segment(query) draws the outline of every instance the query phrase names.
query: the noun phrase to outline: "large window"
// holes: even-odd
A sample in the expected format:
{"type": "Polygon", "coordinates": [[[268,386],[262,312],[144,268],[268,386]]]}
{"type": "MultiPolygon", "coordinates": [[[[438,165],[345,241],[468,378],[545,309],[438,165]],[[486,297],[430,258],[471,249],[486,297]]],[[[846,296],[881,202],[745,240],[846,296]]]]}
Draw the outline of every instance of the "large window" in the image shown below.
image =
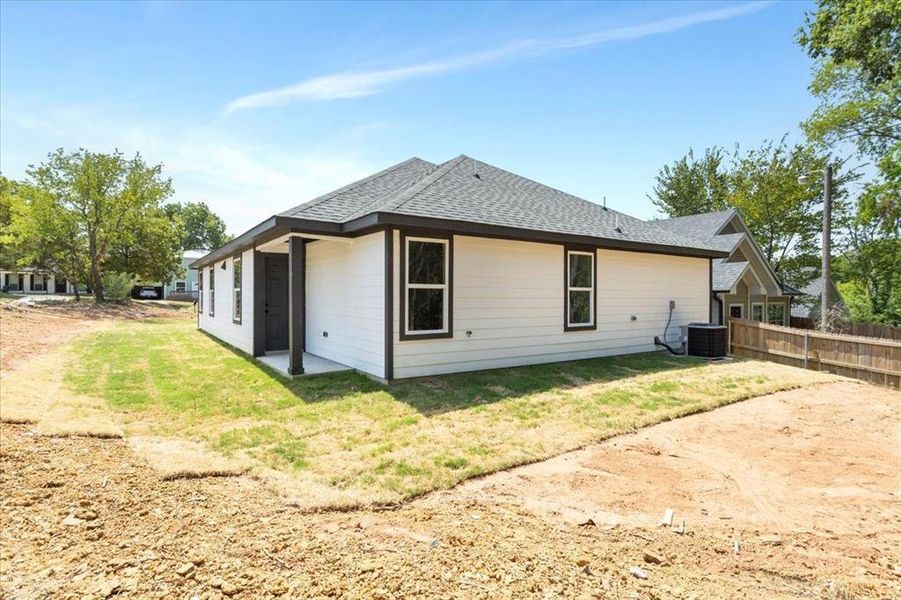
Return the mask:
{"type": "Polygon", "coordinates": [[[771,324],[784,325],[785,313],[785,305],[782,303],[767,304],[767,322],[771,324]]]}
{"type": "Polygon", "coordinates": [[[242,318],[242,295],[241,291],[242,281],[242,260],[240,256],[238,256],[233,259],[233,322],[240,325],[242,318]]]}
{"type": "Polygon", "coordinates": [[[751,320],[760,322],[764,321],[764,304],[755,302],[756,303],[752,303],[751,310],[751,320]]]}
{"type": "Polygon", "coordinates": [[[402,309],[403,329],[403,338],[451,337],[452,333],[451,326],[451,264],[452,244],[450,239],[440,239],[402,236],[402,266],[404,270],[403,282],[404,286],[402,309]]]}
{"type": "Polygon", "coordinates": [[[215,310],[215,264],[209,268],[209,316],[213,317],[215,310]]]}
{"type": "Polygon", "coordinates": [[[565,318],[566,316],[565,330],[569,331],[573,330],[592,329],[596,328],[595,319],[595,252],[589,251],[566,250],[566,295],[565,299],[566,307],[565,318]]]}

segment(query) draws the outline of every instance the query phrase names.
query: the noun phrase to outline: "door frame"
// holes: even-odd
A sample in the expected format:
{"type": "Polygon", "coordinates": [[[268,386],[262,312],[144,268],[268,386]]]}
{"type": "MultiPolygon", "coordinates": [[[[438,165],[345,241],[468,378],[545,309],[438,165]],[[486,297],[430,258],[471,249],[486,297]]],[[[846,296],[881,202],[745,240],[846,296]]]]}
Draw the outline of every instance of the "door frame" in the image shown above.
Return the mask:
{"type": "Polygon", "coordinates": [[[263,317],[262,327],[263,339],[263,353],[270,351],[281,351],[289,349],[289,314],[291,310],[289,300],[289,263],[287,254],[275,253],[267,253],[263,255],[263,268],[260,275],[263,282],[262,288],[263,317]],[[266,278],[269,267],[271,261],[283,262],[284,266],[284,306],[286,312],[284,316],[285,324],[284,328],[285,334],[285,341],[284,348],[269,348],[268,324],[269,319],[267,307],[268,303],[268,287],[266,278]]]}

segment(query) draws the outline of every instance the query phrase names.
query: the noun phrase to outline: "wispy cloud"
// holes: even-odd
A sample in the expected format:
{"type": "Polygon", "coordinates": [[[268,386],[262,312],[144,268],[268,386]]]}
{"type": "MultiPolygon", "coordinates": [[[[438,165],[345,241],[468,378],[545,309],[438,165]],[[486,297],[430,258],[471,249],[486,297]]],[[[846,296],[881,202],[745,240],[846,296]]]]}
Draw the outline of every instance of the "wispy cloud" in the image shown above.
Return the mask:
{"type": "Polygon", "coordinates": [[[311,78],[289,86],[243,96],[228,103],[223,110],[227,114],[240,110],[275,106],[304,101],[322,101],[363,97],[383,92],[392,84],[417,78],[432,76],[473,68],[501,61],[539,56],[557,51],[595,46],[613,41],[634,39],[672,32],[696,25],[735,18],[762,10],[774,2],[754,2],[628,26],[597,31],[579,35],[559,38],[543,38],[519,40],[491,50],[404,67],[367,71],[352,71],[311,78]]]}

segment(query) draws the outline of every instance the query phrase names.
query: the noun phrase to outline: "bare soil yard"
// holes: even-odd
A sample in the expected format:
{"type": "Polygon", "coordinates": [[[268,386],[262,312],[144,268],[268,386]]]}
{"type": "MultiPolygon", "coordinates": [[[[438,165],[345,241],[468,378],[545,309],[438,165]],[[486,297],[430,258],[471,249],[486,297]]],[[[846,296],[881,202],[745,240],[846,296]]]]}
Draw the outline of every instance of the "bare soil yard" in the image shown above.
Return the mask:
{"type": "Polygon", "coordinates": [[[889,598],[901,596],[901,397],[894,391],[842,380],[770,395],[656,425],[542,462],[489,476],[385,510],[305,511],[289,504],[271,485],[253,475],[169,480],[134,448],[134,440],[44,435],[38,425],[0,423],[0,598],[78,597],[233,598],[281,597],[602,598],[781,598],[786,597],[889,598]],[[658,524],[667,507],[675,510],[674,525],[686,521],[683,533],[658,524]]]}

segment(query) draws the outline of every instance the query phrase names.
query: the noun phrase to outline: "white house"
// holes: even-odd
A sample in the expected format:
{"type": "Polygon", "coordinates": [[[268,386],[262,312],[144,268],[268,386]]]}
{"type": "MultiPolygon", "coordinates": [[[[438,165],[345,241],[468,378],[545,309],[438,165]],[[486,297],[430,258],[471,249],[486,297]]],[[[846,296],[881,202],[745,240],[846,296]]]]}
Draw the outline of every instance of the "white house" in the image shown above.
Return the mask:
{"type": "Polygon", "coordinates": [[[56,277],[52,272],[28,267],[24,267],[14,270],[0,270],[0,291],[11,293],[34,294],[73,294],[75,289],[73,284],[64,279],[56,277]]]}
{"type": "Polygon", "coordinates": [[[678,325],[709,321],[712,310],[712,261],[729,255],[717,247],[615,211],[462,155],[438,166],[415,157],[270,218],[190,265],[201,270],[199,328],[241,350],[282,368],[292,375],[340,366],[352,368],[384,380],[649,351],[667,323],[671,301],[676,302],[669,336],[678,340],[678,325]]]}

